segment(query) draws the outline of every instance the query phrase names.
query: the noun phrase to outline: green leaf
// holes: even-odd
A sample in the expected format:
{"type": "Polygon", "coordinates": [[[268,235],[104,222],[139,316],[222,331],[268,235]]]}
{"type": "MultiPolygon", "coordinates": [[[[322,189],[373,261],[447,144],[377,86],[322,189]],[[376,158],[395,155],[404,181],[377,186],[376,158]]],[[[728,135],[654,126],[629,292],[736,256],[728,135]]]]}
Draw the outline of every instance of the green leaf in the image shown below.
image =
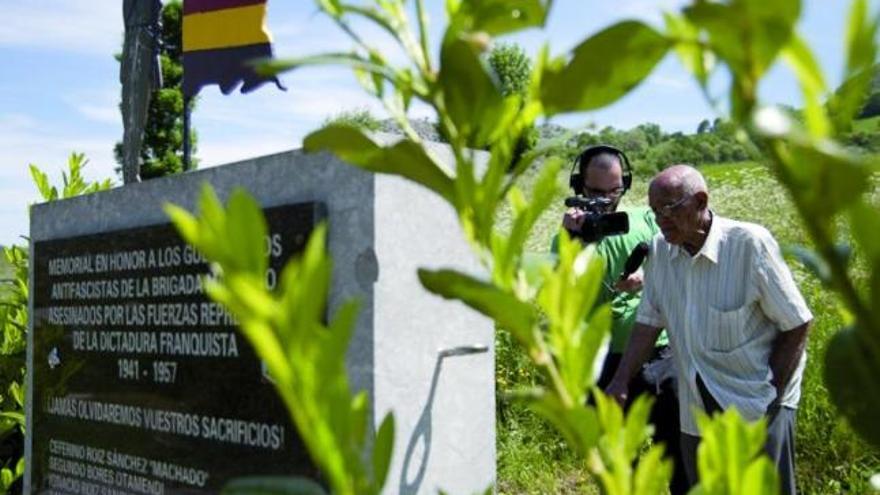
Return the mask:
{"type": "Polygon", "coordinates": [[[488,65],[480,55],[477,43],[459,36],[454,36],[443,44],[441,51],[441,64],[438,83],[442,91],[447,113],[455,127],[457,134],[468,147],[483,148],[491,144],[502,135],[520,108],[520,100],[515,97],[505,98],[488,65]]]}
{"type": "MultiPolygon", "coordinates": [[[[221,242],[220,238],[225,232],[226,214],[222,204],[214,189],[206,182],[202,187],[199,195],[198,208],[200,219],[200,229],[201,247],[204,249],[211,249],[218,252],[222,252],[225,245],[221,242]]],[[[228,260],[224,257],[220,257],[217,261],[227,262],[228,260]]]]}
{"type": "Polygon", "coordinates": [[[353,53],[347,53],[341,52],[286,59],[275,59],[261,60],[253,66],[258,75],[267,77],[309,66],[331,65],[336,66],[343,65],[361,71],[383,77],[392,82],[396,81],[397,73],[390,67],[353,53]]]}
{"type": "Polygon", "coordinates": [[[520,273],[527,285],[538,288],[543,284],[546,273],[552,273],[553,268],[558,262],[558,258],[556,255],[549,253],[524,252],[521,259],[520,268],[520,273]]]}
{"type": "Polygon", "coordinates": [[[876,380],[880,373],[880,346],[876,337],[857,327],[852,327],[841,330],[833,336],[828,346],[825,357],[825,380],[832,399],[840,412],[863,438],[876,447],[880,447],[880,426],[875,415],[880,408],[880,383],[876,380]]]}
{"type": "Polygon", "coordinates": [[[776,495],[779,490],[777,474],[775,468],[768,474],[762,467],[754,468],[753,465],[770,462],[763,449],[766,438],[766,418],[753,423],[747,423],[739,414],[734,406],[723,412],[710,417],[700,412],[697,418],[701,439],[697,454],[700,493],[710,494],[721,493],[756,493],[770,495],[776,495]],[[753,470],[758,478],[750,483],[760,482],[764,489],[757,492],[744,491],[745,474],[753,470]]]}
{"type": "Polygon", "coordinates": [[[372,457],[373,465],[373,474],[375,478],[375,485],[377,489],[381,489],[385,483],[390,466],[394,444],[395,430],[395,424],[393,414],[387,413],[378,430],[373,448],[373,453],[372,457]]]}
{"type": "Polygon", "coordinates": [[[822,138],[829,136],[832,130],[831,125],[821,100],[825,95],[826,87],[822,70],[809,47],[800,37],[794,34],[782,52],[783,59],[792,67],[799,81],[804,99],[804,114],[808,129],[812,136],[822,138]]]}
{"type": "Polygon", "coordinates": [[[343,13],[343,9],[340,0],[317,0],[318,6],[329,15],[336,18],[340,17],[343,13]]]}
{"type": "Polygon", "coordinates": [[[650,436],[653,428],[648,422],[653,402],[649,395],[643,394],[635,400],[626,412],[624,424],[625,443],[624,443],[626,455],[630,458],[634,458],[650,436]]]}
{"type": "Polygon", "coordinates": [[[852,4],[848,20],[846,37],[847,49],[847,74],[853,74],[872,69],[876,63],[878,22],[880,17],[871,18],[869,10],[868,0],[854,0],[852,4]]]}
{"type": "MultiPolygon", "coordinates": [[[[658,445],[653,445],[647,452],[640,457],[633,478],[633,495],[650,495],[662,493],[666,493],[667,487],[673,471],[673,464],[672,457],[664,458],[664,448],[658,445]]],[[[752,494],[761,492],[747,492],[743,493],[752,494]]]]}
{"type": "Polygon", "coordinates": [[[197,219],[186,210],[176,205],[169,203],[164,203],[163,209],[174,225],[178,232],[185,241],[198,247],[199,243],[199,224],[197,219]]]}
{"type": "Polygon", "coordinates": [[[624,425],[625,427],[623,410],[616,400],[610,397],[597,387],[592,388],[592,396],[596,404],[596,408],[598,415],[598,420],[604,435],[610,434],[617,435],[625,434],[624,425]]]}
{"type": "Polygon", "coordinates": [[[776,467],[769,458],[760,458],[749,465],[746,469],[742,480],[741,493],[746,494],[763,494],[767,495],[779,493],[779,475],[776,467]]]}
{"type": "MultiPolygon", "coordinates": [[[[509,283],[513,277],[517,262],[521,259],[525,242],[529,234],[542,213],[546,210],[555,199],[558,191],[557,176],[562,164],[561,160],[548,160],[535,183],[531,201],[525,205],[514,209],[516,215],[510,233],[502,239],[501,248],[495,252],[494,269],[496,273],[496,277],[505,283],[509,283]]],[[[508,195],[513,204],[521,195],[517,189],[512,189],[508,195]]]]}
{"type": "Polygon", "coordinates": [[[671,45],[668,39],[647,25],[636,21],[625,21],[607,28],[575,47],[572,60],[562,67],[552,65],[545,68],[541,90],[541,99],[547,116],[559,113],[592,110],[609,105],[628,93],[648,76],[667,52],[671,45]]]}
{"type": "Polygon", "coordinates": [[[594,310],[585,329],[580,339],[579,353],[582,357],[583,363],[581,371],[581,378],[582,388],[586,389],[588,385],[593,385],[593,378],[592,373],[598,352],[602,345],[611,328],[613,315],[610,304],[604,304],[594,310]]]}
{"type": "Polygon", "coordinates": [[[460,22],[470,26],[471,31],[483,31],[496,36],[534,27],[543,27],[546,20],[550,2],[546,0],[467,0],[462,2],[456,13],[457,19],[452,22],[460,22]],[[470,22],[462,22],[461,16],[467,16],[470,22]]]}
{"type": "MultiPolygon", "coordinates": [[[[380,73],[365,71],[361,69],[355,68],[355,74],[361,84],[370,94],[379,99],[382,99],[384,95],[385,83],[383,76],[380,73]]],[[[385,60],[377,53],[370,53],[370,61],[378,66],[386,65],[385,60]]]]}
{"type": "Polygon", "coordinates": [[[780,51],[788,42],[800,12],[800,0],[781,0],[770,2],[763,0],[734,0],[726,4],[703,2],[697,2],[684,9],[685,14],[690,22],[707,32],[712,49],[729,64],[737,79],[743,78],[753,81],[757,80],[771,65],[780,51]]]}
{"type": "Polygon", "coordinates": [[[862,110],[870,92],[871,83],[874,72],[873,70],[866,70],[851,74],[837,89],[827,102],[828,112],[838,135],[848,132],[852,130],[852,123],[862,110]]]}
{"type": "Polygon", "coordinates": [[[425,269],[419,269],[418,274],[422,285],[428,290],[445,298],[459,300],[476,310],[496,321],[499,326],[508,330],[530,350],[535,346],[534,326],[537,320],[537,315],[532,305],[519,300],[511,294],[503,291],[491,284],[476,279],[466,274],[451,270],[430,271],[425,269]]]}
{"type": "Polygon", "coordinates": [[[7,411],[3,411],[5,412],[0,412],[0,418],[4,418],[9,419],[15,421],[19,425],[23,427],[25,424],[25,417],[23,413],[19,412],[7,411]]]}
{"type": "Polygon", "coordinates": [[[57,191],[54,187],[50,186],[47,174],[41,171],[37,166],[30,164],[29,167],[33,181],[41,195],[45,201],[51,201],[57,199],[57,191]]]}
{"type": "Polygon", "coordinates": [[[372,6],[368,6],[349,4],[342,4],[341,8],[344,12],[363,16],[382,28],[391,36],[398,38],[399,34],[396,28],[396,20],[385,10],[379,10],[372,6]]]}
{"type": "Polygon", "coordinates": [[[304,138],[303,147],[307,152],[330,151],[342,160],[359,166],[366,167],[382,153],[382,148],[360,130],[349,126],[330,125],[314,132],[304,138]]]}
{"type": "Polygon", "coordinates": [[[852,2],[848,20],[846,37],[847,61],[842,85],[838,88],[828,102],[828,106],[838,133],[848,132],[851,128],[853,119],[859,115],[870,92],[873,77],[876,71],[878,24],[878,18],[871,19],[867,0],[856,0],[852,2]]]}
{"type": "Polygon", "coordinates": [[[846,207],[858,201],[861,194],[868,189],[870,175],[877,170],[877,164],[864,156],[856,155],[832,141],[811,136],[789,117],[774,106],[758,109],[752,116],[752,125],[756,132],[764,137],[783,154],[790,157],[779,166],[785,167],[789,188],[796,190],[804,208],[800,213],[828,220],[846,207]]]}
{"type": "Polygon", "coordinates": [[[792,146],[793,166],[798,174],[807,181],[802,189],[803,197],[810,210],[807,214],[830,218],[848,206],[859,200],[861,194],[867,190],[870,184],[869,180],[872,170],[869,163],[862,158],[851,154],[845,150],[834,147],[827,143],[819,142],[792,146]]]}
{"type": "Polygon", "coordinates": [[[14,478],[11,470],[7,468],[3,468],[0,472],[0,483],[3,487],[8,489],[12,485],[14,478]]]}
{"type": "Polygon", "coordinates": [[[868,259],[874,263],[875,269],[879,267],[880,259],[880,232],[877,228],[880,223],[880,212],[874,206],[862,201],[852,206],[849,211],[850,224],[852,229],[853,235],[868,259]]]}
{"type": "Polygon", "coordinates": [[[703,86],[707,85],[709,74],[713,71],[715,59],[712,52],[704,48],[701,42],[699,29],[691,23],[685,17],[666,12],[664,12],[664,19],[668,36],[675,40],[674,49],[679,59],[684,66],[697,80],[703,86]]]}
{"type": "Polygon", "coordinates": [[[221,495],[328,495],[324,488],[311,479],[299,477],[258,476],[260,477],[244,477],[235,479],[227,483],[221,490],[221,495]]]}
{"type": "Polygon", "coordinates": [[[804,246],[796,245],[794,246],[788,246],[784,248],[784,254],[791,256],[799,261],[826,286],[830,285],[831,281],[831,271],[826,261],[813,250],[804,246]]]}
{"type": "Polygon", "coordinates": [[[244,189],[236,188],[229,198],[227,210],[227,239],[229,243],[228,249],[240,264],[239,269],[259,277],[264,275],[268,266],[268,257],[265,247],[265,240],[268,234],[268,227],[260,205],[244,189]]]}
{"type": "MultiPolygon", "coordinates": [[[[368,422],[369,399],[366,392],[362,391],[354,396],[350,402],[350,412],[349,416],[351,437],[358,445],[362,445],[365,439],[368,422]]],[[[326,361],[327,368],[319,370],[320,374],[324,376],[330,376],[339,371],[334,368],[336,368],[335,358],[343,362],[345,358],[344,354],[348,340],[346,335],[342,339],[334,339],[342,342],[341,349],[341,353],[334,349],[326,353],[328,357],[326,361]]],[[[342,409],[345,407],[340,407],[337,409],[342,409]]]]}
{"type": "Polygon", "coordinates": [[[548,274],[538,295],[537,301],[542,310],[547,314],[551,323],[550,338],[555,347],[564,345],[584,323],[587,316],[592,311],[601,287],[601,282],[604,275],[604,261],[596,254],[595,247],[591,245],[584,249],[578,240],[571,240],[566,231],[561,230],[559,237],[559,264],[554,272],[548,274]]]}
{"type": "Polygon", "coordinates": [[[83,153],[71,153],[68,159],[68,165],[69,177],[63,172],[64,186],[62,196],[64,198],[71,198],[82,194],[86,192],[88,188],[82,176],[82,169],[88,161],[83,153]]]}
{"type": "Polygon", "coordinates": [[[19,406],[24,407],[24,399],[25,401],[24,392],[24,388],[17,382],[12,382],[9,386],[9,394],[15,401],[19,406]]]}
{"type": "MultiPolygon", "coordinates": [[[[291,330],[302,328],[308,328],[323,319],[330,278],[331,265],[326,256],[326,240],[327,224],[323,221],[315,229],[310,236],[302,256],[297,263],[291,263],[286,266],[282,273],[284,300],[288,317],[293,321],[289,323],[291,330]]],[[[346,313],[336,314],[348,317],[348,311],[356,311],[346,306],[346,313]]],[[[338,324],[347,323],[348,319],[342,319],[338,324]]],[[[334,330],[345,330],[345,326],[340,326],[334,330]]]]}
{"type": "Polygon", "coordinates": [[[332,125],[309,134],[304,140],[303,146],[306,151],[313,152],[325,150],[333,153],[346,162],[372,172],[398,175],[420,184],[440,195],[449,203],[454,204],[454,190],[453,181],[449,174],[428,155],[420,145],[406,139],[388,147],[379,146],[360,130],[348,126],[332,125]]]}

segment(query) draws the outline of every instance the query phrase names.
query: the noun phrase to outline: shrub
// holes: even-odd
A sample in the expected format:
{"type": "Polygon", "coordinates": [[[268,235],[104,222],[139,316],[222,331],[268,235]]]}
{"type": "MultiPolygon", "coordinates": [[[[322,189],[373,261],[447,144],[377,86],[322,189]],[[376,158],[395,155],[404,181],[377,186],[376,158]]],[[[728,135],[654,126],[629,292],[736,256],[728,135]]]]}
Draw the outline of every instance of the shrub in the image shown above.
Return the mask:
{"type": "Polygon", "coordinates": [[[366,131],[376,131],[382,129],[382,122],[375,117],[367,108],[359,108],[352,110],[346,110],[327,118],[323,123],[322,127],[337,125],[347,126],[366,131]]]}

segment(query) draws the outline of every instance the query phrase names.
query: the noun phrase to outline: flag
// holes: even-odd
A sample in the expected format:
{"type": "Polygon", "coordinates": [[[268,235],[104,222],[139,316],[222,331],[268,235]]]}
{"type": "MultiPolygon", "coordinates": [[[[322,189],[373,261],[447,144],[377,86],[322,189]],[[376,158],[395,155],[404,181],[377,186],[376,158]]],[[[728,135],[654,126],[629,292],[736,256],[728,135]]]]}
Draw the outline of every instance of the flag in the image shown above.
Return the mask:
{"type": "Polygon", "coordinates": [[[284,89],[276,77],[259,76],[248,62],[255,59],[272,57],[271,37],[265,26],[267,0],[183,0],[183,94],[187,97],[195,96],[204,85],[218,84],[223,94],[229,94],[242,82],[241,93],[249,92],[266,82],[274,82],[279,88],[284,89]]]}

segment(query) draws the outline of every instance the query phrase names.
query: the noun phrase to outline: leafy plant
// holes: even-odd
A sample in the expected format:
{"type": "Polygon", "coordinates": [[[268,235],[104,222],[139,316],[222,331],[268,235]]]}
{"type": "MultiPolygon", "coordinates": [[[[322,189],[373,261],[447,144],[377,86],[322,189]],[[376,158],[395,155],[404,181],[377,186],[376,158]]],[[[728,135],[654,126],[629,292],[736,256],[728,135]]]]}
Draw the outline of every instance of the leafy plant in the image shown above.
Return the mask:
{"type": "Polygon", "coordinates": [[[779,493],[779,480],[775,467],[763,451],[766,435],[766,419],[749,424],[742,420],[735,408],[730,408],[722,414],[718,414],[711,418],[702,413],[697,419],[702,437],[697,459],[698,468],[701,478],[699,487],[691,491],[691,495],[726,495],[760,493],[771,495],[779,493]]]}
{"type": "Polygon", "coordinates": [[[601,427],[605,433],[599,443],[599,447],[591,452],[588,463],[591,471],[600,479],[607,494],[657,494],[665,491],[672,474],[672,462],[663,458],[663,447],[653,444],[642,456],[641,460],[635,469],[625,460],[635,458],[650,437],[652,429],[647,423],[652,400],[645,396],[641,396],[634,402],[625,419],[619,407],[613,407],[615,400],[600,393],[595,394],[601,427]]]}
{"type": "Polygon", "coordinates": [[[505,97],[516,93],[522,97],[528,96],[529,87],[532,76],[532,66],[531,61],[521,46],[511,43],[494,46],[488,56],[488,61],[493,73],[498,77],[501,92],[505,97]]]}
{"type": "MultiPolygon", "coordinates": [[[[492,72],[497,78],[503,96],[519,95],[523,102],[523,107],[529,96],[529,88],[532,77],[532,62],[521,46],[513,43],[495,45],[488,56],[488,62],[492,72]]],[[[515,163],[523,154],[532,150],[538,145],[539,132],[534,124],[525,128],[516,142],[511,160],[515,163]]]]}
{"type": "MultiPolygon", "coordinates": [[[[25,430],[25,393],[26,351],[28,320],[28,299],[29,295],[28,274],[29,267],[28,250],[21,246],[2,247],[4,259],[13,269],[13,277],[7,290],[0,290],[0,444],[13,444],[16,457],[1,460],[4,465],[0,470],[0,487],[7,493],[16,490],[20,491],[20,487],[14,486],[24,473],[24,461],[21,443],[25,430]]],[[[34,184],[45,202],[69,198],[108,189],[113,185],[109,179],[102,182],[88,182],[81,173],[88,162],[84,154],[72,153],[68,159],[67,170],[62,172],[62,183],[58,186],[52,185],[47,174],[31,163],[29,167],[34,184]]]]}
{"type": "Polygon", "coordinates": [[[28,276],[27,253],[22,247],[14,246],[2,249],[5,260],[13,269],[13,277],[9,284],[8,290],[0,292],[0,443],[11,456],[0,461],[9,471],[9,476],[0,471],[0,486],[8,489],[20,476],[16,469],[17,463],[23,459],[22,442],[25,431],[24,387],[26,367],[26,335],[28,324],[28,276]]]}
{"type": "MultiPolygon", "coordinates": [[[[313,64],[340,63],[352,66],[369,92],[382,100],[388,111],[407,133],[403,140],[383,147],[358,130],[345,126],[328,126],[309,135],[303,143],[307,151],[329,150],[351,164],[375,172],[396,174],[424,185],[450,203],[457,210],[464,234],[488,270],[488,280],[449,270],[419,270],[419,278],[427,289],[442,296],[459,300],[494,319],[498,325],[511,333],[535,363],[547,385],[518,395],[550,421],[582,456],[589,455],[603,437],[612,468],[631,465],[639,449],[631,437],[629,448],[612,448],[622,438],[602,426],[617,427],[615,422],[599,423],[596,408],[585,404],[592,381],[593,361],[610,322],[610,308],[595,304],[604,265],[599,258],[562,234],[559,264],[528,269],[541,277],[528,277],[522,260],[525,238],[555,195],[561,160],[548,158],[528,201],[515,182],[542,153],[533,151],[514,158],[514,146],[537,116],[600,106],[613,102],[648,73],[661,57],[668,43],[654,30],[641,23],[624,23],[584,43],[571,61],[549,57],[546,51],[539,57],[526,94],[503,94],[485,61],[486,34],[497,35],[544,24],[546,2],[494,2],[491,6],[468,2],[447,2],[449,22],[440,50],[439,68],[435,71],[426,42],[428,38],[422,2],[415,2],[419,30],[412,33],[402,2],[381,2],[367,8],[323,0],[318,6],[351,36],[357,47],[354,53],[334,53],[271,63],[264,70],[285,70],[313,64]],[[407,127],[406,110],[413,99],[418,99],[436,110],[442,134],[448,139],[455,159],[454,170],[448,170],[423,145],[418,135],[407,127]],[[639,69],[612,72],[607,87],[567,88],[565,97],[547,89],[583,79],[595,50],[615,53],[639,69]],[[350,27],[349,17],[365,17],[389,31],[409,56],[408,65],[394,67],[350,27]],[[510,233],[499,230],[494,221],[501,205],[511,207],[514,221],[510,233]],[[472,148],[485,148],[491,152],[486,168],[478,170],[472,148]],[[620,51],[619,37],[635,41],[643,53],[620,51]]],[[[647,417],[630,416],[633,431],[643,431],[647,417]]],[[[608,490],[623,475],[598,479],[608,490]]],[[[615,403],[605,402],[605,408],[623,416],[615,403]]]]}
{"type": "MultiPolygon", "coordinates": [[[[663,32],[638,21],[622,21],[584,40],[567,56],[553,57],[546,46],[539,55],[526,94],[504,94],[482,56],[492,37],[543,25],[551,1],[527,0],[513,2],[452,0],[445,3],[449,21],[439,49],[439,64],[432,61],[423,1],[415,0],[416,29],[412,28],[404,1],[384,0],[368,5],[354,5],[335,0],[318,0],[318,7],[351,38],[355,50],[273,62],[262,68],[269,73],[325,63],[351,66],[366,90],[381,101],[406,135],[399,143],[380,145],[355,128],[331,125],[308,136],[303,143],[307,151],[330,150],[347,162],[373,172],[395,174],[423,185],[447,201],[458,214],[464,236],[470,242],[489,274],[484,280],[450,270],[420,270],[419,277],[427,290],[462,302],[487,315],[512,334],[535,364],[546,385],[518,395],[560,430],[573,448],[588,458],[604,491],[629,494],[657,487],[662,477],[655,474],[639,479],[643,465],[660,465],[658,450],[650,450],[630,473],[645,426],[641,405],[626,418],[598,394],[595,407],[584,404],[591,381],[589,370],[610,318],[607,307],[594,306],[603,267],[590,250],[583,251],[563,234],[558,265],[528,269],[523,254],[524,239],[553,197],[560,160],[549,159],[529,198],[516,184],[523,172],[543,154],[540,150],[514,156],[515,144],[539,116],[597,109],[615,102],[644,80],[668,52],[674,50],[712,104],[717,102],[707,83],[712,72],[723,66],[733,78],[729,95],[730,127],[768,158],[773,171],[789,191],[815,245],[814,266],[825,267],[828,282],[841,296],[851,328],[836,335],[828,352],[827,381],[842,411],[866,438],[880,445],[880,431],[870,417],[878,406],[875,379],[880,371],[880,271],[880,242],[873,227],[880,217],[861,197],[877,164],[866,157],[854,156],[835,144],[863,105],[869,70],[876,63],[877,16],[869,16],[866,0],[853,0],[847,43],[846,83],[833,99],[822,102],[827,90],[816,60],[795,29],[801,6],[797,0],[731,0],[727,2],[694,1],[679,14],[668,13],[663,32]],[[790,64],[800,81],[804,99],[803,124],[759,102],[757,88],[762,77],[779,58],[790,64]],[[455,160],[451,171],[426,149],[405,115],[414,98],[434,109],[442,133],[448,140],[455,160]],[[844,215],[871,267],[867,290],[848,275],[848,250],[837,248],[835,219],[844,215]],[[409,60],[397,66],[354,30],[351,18],[363,18],[388,32],[402,47],[409,60]],[[498,230],[496,214],[502,205],[514,212],[510,232],[498,230]],[[478,168],[473,147],[491,151],[487,166],[478,168]],[[602,63],[606,70],[597,75],[594,69],[602,63]]],[[[746,473],[747,486],[757,493],[774,493],[776,485],[760,461],[749,476],[761,425],[741,429],[731,412],[717,423],[701,422],[706,440],[700,452],[701,493],[735,493],[744,480],[717,473],[746,473]],[[717,465],[718,452],[748,464],[717,465]],[[744,443],[716,440],[732,432],[749,440],[744,443]]],[[[229,290],[226,302],[233,307],[254,294],[229,290]]],[[[315,457],[323,455],[314,443],[310,448],[315,457]]]]}
{"type": "MultiPolygon", "coordinates": [[[[268,262],[262,248],[267,232],[266,223],[258,204],[242,190],[234,191],[225,210],[211,188],[206,186],[201,195],[198,219],[179,207],[168,205],[166,210],[184,239],[198,248],[217,268],[216,277],[206,280],[205,290],[211,298],[225,305],[237,319],[242,332],[266,365],[304,443],[335,494],[376,494],[383,488],[390,464],[394,435],[394,420],[390,412],[383,420],[374,438],[369,434],[367,392],[351,395],[345,368],[345,355],[356,317],[357,305],[350,302],[343,305],[327,326],[324,317],[330,283],[331,263],[325,252],[326,226],[322,224],[312,233],[302,257],[285,266],[278,291],[274,293],[265,288],[265,274],[268,262]],[[361,454],[368,444],[372,446],[370,461],[366,462],[361,454]]],[[[225,493],[320,493],[319,487],[307,479],[253,478],[235,481],[225,489],[225,493]]]]}
{"type": "Polygon", "coordinates": [[[347,125],[359,129],[367,131],[377,131],[382,127],[381,122],[365,107],[360,109],[351,110],[341,112],[326,119],[322,125],[323,127],[334,125],[347,125]]]}
{"type": "Polygon", "coordinates": [[[51,185],[48,175],[33,164],[29,165],[32,179],[43,199],[46,202],[69,198],[108,189],[112,186],[112,182],[109,178],[101,182],[87,182],[82,173],[83,168],[87,165],[88,161],[82,153],[72,153],[69,158],[67,171],[62,171],[62,179],[61,190],[56,186],[51,185]]]}

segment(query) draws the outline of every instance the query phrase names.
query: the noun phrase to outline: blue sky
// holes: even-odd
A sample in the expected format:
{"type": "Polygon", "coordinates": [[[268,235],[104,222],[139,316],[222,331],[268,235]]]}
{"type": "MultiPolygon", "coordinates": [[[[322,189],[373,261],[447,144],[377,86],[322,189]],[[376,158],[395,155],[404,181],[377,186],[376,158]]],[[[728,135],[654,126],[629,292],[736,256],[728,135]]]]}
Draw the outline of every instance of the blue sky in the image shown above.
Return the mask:
{"type": "MultiPolygon", "coordinates": [[[[85,174],[92,179],[115,177],[112,148],[123,132],[117,105],[120,91],[118,67],[112,55],[119,50],[123,31],[120,0],[36,0],[24,2],[4,1],[4,22],[0,24],[0,197],[0,245],[12,244],[28,231],[26,205],[38,200],[26,166],[33,162],[57,178],[71,151],[84,152],[90,160],[85,174]]],[[[199,134],[199,155],[203,168],[298,147],[302,138],[330,115],[354,108],[368,108],[381,115],[381,106],[364,95],[348,70],[328,68],[315,68],[282,75],[286,93],[268,85],[249,95],[222,96],[216,86],[203,89],[193,122],[199,134]]],[[[598,112],[566,116],[554,122],[575,127],[591,123],[626,128],[645,122],[656,122],[666,130],[693,131],[702,119],[716,116],[676,60],[669,56],[642,85],[622,100],[598,112]]],[[[680,0],[556,0],[547,27],[541,31],[533,30],[511,37],[533,54],[548,40],[553,53],[559,55],[602,27],[625,18],[637,18],[659,26],[662,10],[675,10],[687,2],[680,0]]],[[[350,43],[323,17],[315,14],[314,2],[303,0],[270,0],[268,23],[274,37],[276,55],[293,57],[325,51],[350,49],[350,43]]],[[[832,86],[838,84],[843,67],[844,31],[849,0],[805,0],[800,29],[816,52],[832,86]]],[[[786,67],[775,67],[760,90],[767,101],[799,105],[797,87],[786,67]]],[[[434,40],[441,34],[443,16],[441,0],[429,0],[434,40]]],[[[394,44],[376,30],[368,30],[363,34],[394,59],[394,44]]],[[[723,92],[726,81],[721,76],[714,80],[717,92],[723,92]]],[[[428,116],[425,108],[414,108],[414,117],[428,116]]]]}

